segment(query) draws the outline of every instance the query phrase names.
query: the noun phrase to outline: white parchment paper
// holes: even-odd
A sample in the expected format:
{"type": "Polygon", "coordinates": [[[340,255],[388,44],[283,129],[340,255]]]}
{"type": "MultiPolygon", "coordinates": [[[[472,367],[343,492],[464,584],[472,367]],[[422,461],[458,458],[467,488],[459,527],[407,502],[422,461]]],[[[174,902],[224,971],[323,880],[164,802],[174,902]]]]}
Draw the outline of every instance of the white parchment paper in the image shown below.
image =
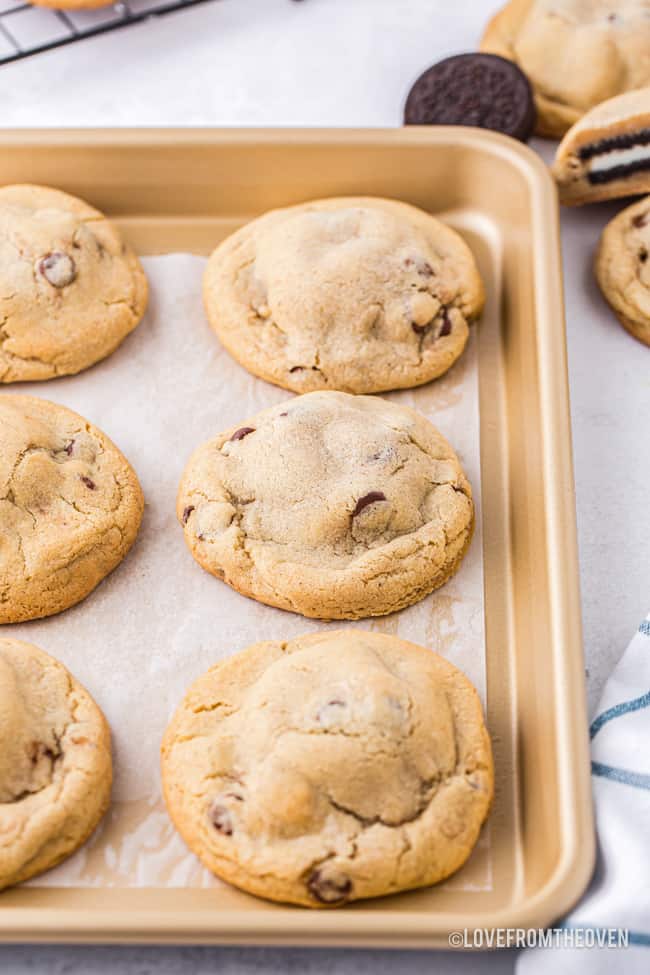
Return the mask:
{"type": "MultiPolygon", "coordinates": [[[[175,517],[175,495],[182,470],[193,448],[230,425],[240,425],[251,415],[292,395],[248,374],[223,349],[206,322],[201,303],[201,278],[205,259],[188,255],[167,255],[143,259],[151,287],[150,307],[144,320],[113,356],[78,376],[21,386],[20,390],[58,402],[82,414],[110,436],[136,468],[147,503],[141,533],[126,560],[82,604],[47,620],[4,627],[1,634],[31,641],[64,662],[93,695],[108,717],[113,733],[115,779],[112,808],[91,841],[65,863],[31,882],[38,886],[210,886],[219,884],[188,852],[168,820],[161,797],[158,752],[165,725],[189,684],[215,662],[261,639],[286,639],[337,624],[313,621],[250,601],[203,571],[190,556],[175,517]]],[[[348,625],[390,633],[436,649],[461,668],[485,697],[485,653],[480,486],[478,376],[476,341],[473,336],[463,357],[446,377],[419,389],[389,394],[389,398],[416,408],[434,422],[455,447],[471,483],[477,507],[477,526],[472,545],[457,575],[443,589],[395,616],[348,625]]],[[[484,831],[469,867],[446,883],[452,888],[490,888],[489,831],[484,831]]]]}

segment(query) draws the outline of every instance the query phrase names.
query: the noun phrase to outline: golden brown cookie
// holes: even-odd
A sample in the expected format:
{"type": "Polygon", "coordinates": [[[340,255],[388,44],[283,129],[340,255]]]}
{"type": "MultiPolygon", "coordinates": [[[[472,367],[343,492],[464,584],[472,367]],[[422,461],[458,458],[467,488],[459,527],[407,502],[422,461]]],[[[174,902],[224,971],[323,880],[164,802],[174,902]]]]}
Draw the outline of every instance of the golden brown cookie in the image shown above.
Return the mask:
{"type": "Polygon", "coordinates": [[[188,547],[199,564],[240,592],[268,604],[320,619],[354,619],[390,613],[416,602],[441,585],[456,571],[471,539],[474,511],[470,486],[451,446],[424,417],[405,407],[381,399],[336,392],[315,392],[298,397],[265,411],[205,443],[194,452],[182,477],[176,507],[188,547]]]}
{"type": "Polygon", "coordinates": [[[26,880],[48,869],[75,851],[94,830],[109,805],[112,776],[110,733],[102,712],[88,693],[60,663],[33,645],[12,639],[0,639],[0,889],[26,880]]]}
{"type": "Polygon", "coordinates": [[[552,170],[558,186],[561,204],[577,205],[650,192],[650,87],[626,93],[606,101],[584,115],[566,134],[558,148],[552,170]]]}
{"type": "Polygon", "coordinates": [[[0,383],[47,379],[81,371],[109,355],[138,324],[144,313],[147,300],[147,281],[136,255],[125,245],[116,229],[101,213],[84,202],[58,190],[40,186],[16,185],[0,187],[0,383]]]}
{"type": "Polygon", "coordinates": [[[136,538],[143,511],[143,497],[136,474],[115,445],[104,434],[85,419],[63,407],[34,397],[1,393],[0,402],[0,623],[12,623],[55,614],[79,602],[121,562],[136,538]]]}
{"type": "Polygon", "coordinates": [[[204,298],[209,321],[227,350],[251,373],[295,392],[328,389],[367,393],[420,385],[445,373],[461,354],[468,339],[468,326],[481,312],[484,300],[483,286],[473,257],[462,237],[426,212],[398,201],[353,197],[328,199],[272,211],[241,228],[218,246],[209,260],[204,279],[204,298]]]}
{"type": "Polygon", "coordinates": [[[481,42],[481,49],[507,57],[516,62],[528,77],[535,92],[537,112],[537,133],[545,136],[560,137],[585,113],[601,102],[621,93],[650,84],[650,20],[647,0],[511,0],[488,24],[481,42]]]}
{"type": "Polygon", "coordinates": [[[601,291],[622,324],[633,336],[650,346],[650,195],[624,209],[606,226],[601,237],[595,261],[595,272],[601,291]]]}
{"type": "Polygon", "coordinates": [[[172,820],[191,849],[214,874],[247,891],[269,899],[314,907],[332,906],[436,883],[458,869],[471,853],[489,809],[493,791],[493,773],[490,743],[477,693],[464,675],[436,653],[394,637],[354,629],[318,633],[290,641],[258,643],[215,666],[191,686],[165,734],[162,749],[162,772],[165,797],[172,820]]]}

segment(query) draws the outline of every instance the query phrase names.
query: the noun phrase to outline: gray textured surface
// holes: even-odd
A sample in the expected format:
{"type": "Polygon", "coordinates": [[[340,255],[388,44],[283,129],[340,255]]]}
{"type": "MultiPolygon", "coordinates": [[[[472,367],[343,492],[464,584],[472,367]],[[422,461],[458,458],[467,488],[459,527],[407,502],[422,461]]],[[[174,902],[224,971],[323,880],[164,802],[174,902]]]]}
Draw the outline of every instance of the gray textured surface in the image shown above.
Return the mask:
{"type": "Polygon", "coordinates": [[[432,975],[476,975],[503,975],[510,970],[510,953],[468,954],[463,955],[440,952],[333,951],[315,950],[179,948],[167,949],[125,948],[48,948],[16,947],[0,950],[0,971],[5,975],[211,975],[217,971],[220,975],[329,975],[352,972],[356,975],[432,975]]]}
{"type": "MultiPolygon", "coordinates": [[[[423,68],[446,54],[473,48],[498,0],[353,0],[309,0],[299,4],[284,0],[222,0],[186,14],[138,27],[0,70],[2,125],[28,126],[209,124],[392,125],[400,123],[401,105],[410,83],[423,68]]],[[[591,274],[592,253],[602,226],[618,208],[614,204],[563,213],[563,223],[570,371],[585,634],[591,708],[595,706],[602,684],[648,606],[650,570],[650,509],[647,504],[650,459],[641,426],[650,414],[649,352],[623,333],[601,301],[591,274]]],[[[150,975],[179,975],[279,973],[366,975],[437,973],[456,975],[512,972],[514,956],[457,954],[239,949],[52,948],[12,947],[0,949],[0,972],[7,975],[150,975]]],[[[536,144],[548,159],[552,147],[536,144]]]]}

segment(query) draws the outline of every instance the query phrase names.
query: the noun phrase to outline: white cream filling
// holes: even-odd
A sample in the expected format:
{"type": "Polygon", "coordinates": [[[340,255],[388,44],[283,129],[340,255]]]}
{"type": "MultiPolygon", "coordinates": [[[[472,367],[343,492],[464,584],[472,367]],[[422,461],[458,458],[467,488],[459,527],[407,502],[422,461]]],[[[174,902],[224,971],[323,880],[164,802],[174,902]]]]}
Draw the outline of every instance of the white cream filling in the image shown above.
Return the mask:
{"type": "Polygon", "coordinates": [[[650,145],[640,145],[624,149],[615,149],[595,156],[588,160],[588,168],[590,172],[601,172],[606,171],[621,165],[626,165],[640,161],[650,160],[650,145]]]}

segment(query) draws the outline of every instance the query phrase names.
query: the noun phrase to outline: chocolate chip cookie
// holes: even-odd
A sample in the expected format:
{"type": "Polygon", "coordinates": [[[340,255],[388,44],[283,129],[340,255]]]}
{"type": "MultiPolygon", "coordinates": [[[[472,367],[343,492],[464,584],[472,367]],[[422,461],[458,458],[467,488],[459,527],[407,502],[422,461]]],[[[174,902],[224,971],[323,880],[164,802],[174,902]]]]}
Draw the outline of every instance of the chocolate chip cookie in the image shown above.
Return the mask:
{"type": "Polygon", "coordinates": [[[147,282],[139,261],[122,240],[116,229],[101,213],[84,202],[58,190],[40,186],[16,185],[0,187],[0,382],[43,380],[81,371],[112,353],[141,320],[147,303],[147,282]]]}
{"type": "Polygon", "coordinates": [[[472,535],[474,512],[470,486],[451,446],[425,418],[405,407],[377,398],[322,391],[301,396],[265,411],[205,443],[194,452],[184,472],[178,493],[177,512],[189,548],[198,564],[240,592],[268,604],[320,619],[352,619],[387,614],[412,604],[443,584],[457,570],[472,535]]]}
{"type": "Polygon", "coordinates": [[[602,292],[623,326],[634,336],[646,345],[650,345],[650,195],[624,209],[607,225],[601,237],[595,261],[595,273],[602,292]]]}
{"type": "Polygon", "coordinates": [[[110,733],[102,712],[88,693],[60,663],[33,645],[12,639],[0,639],[0,888],[16,884],[43,872],[74,852],[94,830],[109,805],[112,776],[110,733]]]}
{"type": "Polygon", "coordinates": [[[328,907],[435,883],[457,870],[468,859],[489,809],[494,786],[491,750],[477,693],[464,674],[434,652],[391,636],[356,630],[321,632],[290,641],[258,643],[213,667],[191,686],[165,734],[162,749],[162,772],[165,798],[173,822],[192,850],[214,874],[249,892],[273,900],[315,907],[328,907]]]}
{"type": "Polygon", "coordinates": [[[553,170],[562,203],[566,205],[578,205],[636,194],[650,193],[650,86],[609,99],[587,113],[568,131],[557,150],[553,170]]]}
{"type": "Polygon", "coordinates": [[[537,110],[537,133],[559,138],[586,112],[601,102],[621,93],[650,85],[650,11],[647,0],[511,0],[488,24],[481,43],[482,50],[508,57],[520,66],[534,86],[537,110]]]}
{"type": "Polygon", "coordinates": [[[319,201],[269,212],[231,235],[213,252],[204,275],[204,298],[209,321],[227,350],[250,372],[296,393],[328,388],[361,394],[414,386],[430,381],[447,371],[461,354],[468,338],[468,324],[480,314],[484,299],[483,286],[471,252],[459,235],[429,214],[401,202],[371,198],[340,198],[319,201]]]}
{"type": "Polygon", "coordinates": [[[48,616],[70,607],[88,595],[102,579],[121,562],[135,539],[143,513],[143,497],[136,475],[125,458],[107,436],[83,418],[61,406],[32,397],[4,393],[0,395],[0,623],[10,623],[48,616]]]}

